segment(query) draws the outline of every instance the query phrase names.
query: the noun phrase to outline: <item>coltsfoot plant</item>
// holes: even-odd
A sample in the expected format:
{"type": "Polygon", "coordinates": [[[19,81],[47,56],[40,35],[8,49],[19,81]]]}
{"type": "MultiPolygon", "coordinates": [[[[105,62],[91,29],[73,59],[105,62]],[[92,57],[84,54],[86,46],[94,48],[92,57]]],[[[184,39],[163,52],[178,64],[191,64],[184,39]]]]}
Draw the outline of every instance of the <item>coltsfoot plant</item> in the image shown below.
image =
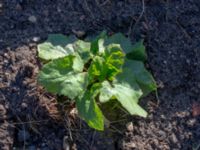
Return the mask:
{"type": "Polygon", "coordinates": [[[99,106],[103,103],[113,100],[117,102],[128,112],[132,115],[136,115],[146,117],[147,113],[144,109],[139,106],[138,102],[141,97],[146,95],[155,90],[156,90],[156,85],[152,76],[145,68],[144,63],[147,58],[143,41],[140,41],[133,45],[131,44],[130,40],[120,33],[115,34],[111,36],[107,36],[106,32],[102,32],[99,36],[89,41],[85,41],[77,39],[72,36],[66,36],[59,34],[55,34],[49,35],[48,39],[43,43],[38,45],[38,54],[40,58],[46,62],[42,69],[39,73],[38,78],[39,83],[45,87],[47,91],[60,95],[68,96],[69,100],[75,101],[78,112],[81,118],[86,121],[89,126],[98,130],[104,130],[104,122],[106,111],[102,112],[99,106]]]}

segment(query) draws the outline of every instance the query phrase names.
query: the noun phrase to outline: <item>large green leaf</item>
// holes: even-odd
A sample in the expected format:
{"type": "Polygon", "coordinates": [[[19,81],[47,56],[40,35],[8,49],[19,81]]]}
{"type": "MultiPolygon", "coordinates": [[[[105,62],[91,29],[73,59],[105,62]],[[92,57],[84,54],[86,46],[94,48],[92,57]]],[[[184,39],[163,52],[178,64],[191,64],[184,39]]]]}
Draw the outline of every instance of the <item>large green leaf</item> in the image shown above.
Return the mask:
{"type": "Polygon", "coordinates": [[[89,126],[98,130],[103,130],[104,128],[104,117],[100,109],[96,103],[95,99],[99,92],[100,86],[99,84],[94,84],[90,89],[90,90],[85,91],[85,92],[82,97],[78,98],[76,101],[76,105],[80,116],[87,122],[89,126]]]}
{"type": "Polygon", "coordinates": [[[72,68],[73,68],[75,72],[82,72],[84,68],[84,63],[83,59],[78,55],[80,54],[75,53],[77,54],[71,55],[74,56],[73,64],[72,68]]]}
{"type": "Polygon", "coordinates": [[[93,56],[91,52],[90,51],[91,44],[90,42],[86,42],[81,40],[76,40],[78,41],[74,42],[73,47],[74,51],[78,53],[81,57],[83,59],[84,63],[87,63],[92,57],[93,56]]]}
{"type": "Polygon", "coordinates": [[[118,74],[115,81],[111,83],[104,81],[102,84],[102,89],[101,87],[99,98],[100,102],[104,103],[109,101],[110,99],[114,99],[118,100],[121,104],[130,114],[134,115],[138,115],[144,117],[148,116],[147,115],[146,111],[144,110],[138,105],[139,99],[142,95],[142,92],[134,77],[133,77],[131,72],[129,69],[125,68],[122,73],[118,74]]]}
{"type": "MultiPolygon", "coordinates": [[[[87,73],[81,72],[75,72],[74,69],[74,63],[75,57],[73,56],[67,56],[57,59],[53,60],[45,65],[43,67],[39,74],[38,79],[39,83],[41,83],[49,92],[56,93],[60,95],[64,95],[67,96],[72,99],[76,98],[79,95],[84,91],[87,85],[86,86],[87,77],[87,73]]],[[[77,69],[77,65],[75,68],[77,69]]]]}
{"type": "Polygon", "coordinates": [[[105,81],[102,83],[102,87],[100,91],[100,95],[99,98],[100,102],[104,103],[110,100],[110,99],[114,99],[118,100],[121,104],[130,114],[134,115],[138,115],[144,117],[148,116],[147,115],[146,111],[143,109],[138,105],[138,101],[140,97],[142,94],[142,92],[137,85],[136,83],[134,88],[129,84],[125,82],[121,82],[117,81],[115,82],[111,85],[109,82],[105,81]]]}
{"type": "Polygon", "coordinates": [[[145,46],[143,44],[143,40],[138,41],[140,42],[135,43],[132,49],[132,52],[128,53],[127,56],[128,59],[137,60],[142,61],[146,61],[147,57],[146,50],[145,51],[145,46]]]}
{"type": "Polygon", "coordinates": [[[129,70],[131,70],[130,74],[131,74],[133,78],[135,78],[138,84],[142,90],[143,92],[143,96],[145,96],[149,94],[151,92],[156,90],[157,88],[156,82],[155,81],[152,76],[146,69],[143,62],[139,61],[131,60],[127,60],[125,61],[124,70],[125,68],[129,68],[129,70]]]}
{"type": "Polygon", "coordinates": [[[93,54],[104,53],[105,48],[104,43],[104,42],[107,37],[107,36],[105,31],[102,31],[104,32],[100,32],[102,33],[94,39],[91,43],[91,51],[93,54]]]}
{"type": "Polygon", "coordinates": [[[50,34],[48,37],[47,41],[46,41],[43,43],[38,45],[38,53],[39,57],[45,60],[49,60],[56,59],[62,57],[64,57],[70,54],[73,54],[74,52],[73,45],[71,44],[69,44],[76,40],[75,39],[73,36],[70,36],[68,37],[61,34],[50,34]]]}
{"type": "Polygon", "coordinates": [[[116,34],[115,34],[105,40],[105,45],[114,44],[119,44],[125,53],[129,53],[133,51],[133,47],[130,40],[123,35],[124,34],[118,33],[116,34]]]}

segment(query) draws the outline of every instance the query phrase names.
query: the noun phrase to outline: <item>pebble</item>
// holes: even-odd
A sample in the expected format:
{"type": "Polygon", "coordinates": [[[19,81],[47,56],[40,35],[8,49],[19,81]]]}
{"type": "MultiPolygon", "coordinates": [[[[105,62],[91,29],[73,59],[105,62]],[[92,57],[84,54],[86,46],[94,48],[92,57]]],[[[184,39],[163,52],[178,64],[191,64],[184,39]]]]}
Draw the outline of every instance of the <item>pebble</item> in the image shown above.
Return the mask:
{"type": "Polygon", "coordinates": [[[82,15],[80,18],[81,21],[85,19],[86,18],[85,15],[82,15]]]}
{"type": "Polygon", "coordinates": [[[22,6],[19,4],[17,4],[15,8],[16,10],[21,11],[22,10],[22,6]]]}
{"type": "Polygon", "coordinates": [[[24,109],[28,107],[27,103],[23,102],[21,105],[22,109],[23,107],[24,109]]]}
{"type": "Polygon", "coordinates": [[[153,143],[155,146],[159,145],[159,141],[155,138],[154,140],[153,138],[153,143]]]}
{"type": "Polygon", "coordinates": [[[61,13],[60,12],[62,11],[60,7],[57,7],[57,12],[61,13]]]}
{"type": "Polygon", "coordinates": [[[5,115],[6,114],[6,110],[3,105],[0,105],[0,115],[5,115]]]}
{"type": "Polygon", "coordinates": [[[182,118],[186,117],[190,115],[190,113],[186,111],[181,111],[183,112],[177,112],[176,115],[177,117],[182,118]]]}
{"type": "Polygon", "coordinates": [[[35,42],[36,42],[40,41],[40,37],[33,37],[32,41],[33,40],[35,42]]]}
{"type": "Polygon", "coordinates": [[[3,8],[3,4],[1,2],[0,5],[0,9],[3,8]]]}
{"type": "Polygon", "coordinates": [[[29,16],[28,20],[32,23],[36,23],[37,22],[37,18],[33,15],[31,16],[29,16]]]}
{"type": "Polygon", "coordinates": [[[133,143],[130,143],[129,147],[132,148],[136,148],[136,144],[132,142],[133,143]]]}
{"type": "Polygon", "coordinates": [[[2,105],[0,105],[0,117],[1,119],[5,119],[6,117],[6,110],[4,106],[2,105]]]}
{"type": "Polygon", "coordinates": [[[131,122],[127,123],[126,126],[127,130],[131,132],[132,131],[134,130],[133,123],[131,122]]]}
{"type": "Polygon", "coordinates": [[[176,135],[173,133],[170,137],[171,140],[175,145],[178,141],[176,135]]]}
{"type": "Polygon", "coordinates": [[[196,123],[197,122],[195,118],[191,119],[190,118],[187,122],[187,124],[189,127],[193,127],[196,123]]]}
{"type": "Polygon", "coordinates": [[[165,60],[162,62],[165,64],[167,64],[167,61],[165,60]]]}
{"type": "Polygon", "coordinates": [[[158,131],[158,133],[161,139],[162,137],[162,139],[166,138],[166,133],[163,131],[158,131]]]}
{"type": "Polygon", "coordinates": [[[72,32],[79,38],[83,38],[81,37],[85,36],[86,32],[85,34],[85,31],[78,30],[74,30],[73,28],[72,32]]]}
{"type": "Polygon", "coordinates": [[[63,139],[63,150],[70,150],[69,142],[67,141],[69,141],[69,137],[68,136],[64,136],[63,139]]]}

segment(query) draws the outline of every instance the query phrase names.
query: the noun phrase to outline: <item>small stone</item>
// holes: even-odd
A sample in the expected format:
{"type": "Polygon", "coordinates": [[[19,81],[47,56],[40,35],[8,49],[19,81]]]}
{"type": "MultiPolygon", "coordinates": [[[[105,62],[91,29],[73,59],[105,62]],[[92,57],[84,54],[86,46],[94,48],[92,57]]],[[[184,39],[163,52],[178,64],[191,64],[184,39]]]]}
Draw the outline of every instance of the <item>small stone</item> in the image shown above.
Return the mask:
{"type": "Polygon", "coordinates": [[[81,15],[83,16],[80,16],[80,19],[81,21],[85,19],[85,15],[81,15]]]}
{"type": "Polygon", "coordinates": [[[189,64],[190,64],[190,60],[188,59],[186,59],[186,63],[189,64]]]}
{"type": "Polygon", "coordinates": [[[178,141],[176,135],[173,133],[170,138],[171,138],[171,140],[175,145],[178,141]]]}
{"type": "Polygon", "coordinates": [[[33,37],[33,39],[31,39],[35,42],[38,42],[40,39],[40,37],[33,37]]]}
{"type": "Polygon", "coordinates": [[[186,117],[190,115],[189,112],[185,111],[181,111],[183,112],[176,112],[176,116],[180,118],[182,118],[186,117]]]}
{"type": "Polygon", "coordinates": [[[5,117],[6,119],[6,110],[4,106],[2,105],[0,105],[0,118],[4,119],[5,117]]]}
{"type": "Polygon", "coordinates": [[[37,22],[37,18],[36,17],[32,15],[33,16],[29,16],[28,20],[32,23],[36,23],[37,22]]]}
{"type": "Polygon", "coordinates": [[[165,64],[167,64],[167,61],[165,60],[162,62],[165,64]]]}
{"type": "Polygon", "coordinates": [[[136,144],[134,143],[130,143],[129,147],[132,148],[136,148],[136,144]]]}
{"type": "Polygon", "coordinates": [[[8,53],[4,53],[4,56],[8,58],[8,53]]]}
{"type": "Polygon", "coordinates": [[[189,119],[187,122],[187,124],[189,127],[193,127],[196,123],[196,119],[194,117],[193,119],[189,119]]]}
{"type": "Polygon", "coordinates": [[[22,6],[19,4],[17,4],[15,8],[16,10],[21,11],[22,10],[22,6]]]}
{"type": "Polygon", "coordinates": [[[60,12],[62,11],[60,7],[57,7],[57,12],[61,13],[60,12]]]}
{"type": "Polygon", "coordinates": [[[24,101],[21,105],[21,107],[25,109],[26,108],[28,107],[27,103],[24,103],[24,101]]]}
{"type": "Polygon", "coordinates": [[[70,150],[69,139],[69,137],[68,136],[64,136],[63,141],[63,150],[70,150]]]}
{"type": "Polygon", "coordinates": [[[132,131],[134,130],[133,123],[131,122],[127,123],[126,126],[127,130],[131,132],[132,131]]]}
{"type": "Polygon", "coordinates": [[[153,142],[155,146],[159,145],[159,141],[155,138],[154,140],[153,138],[153,142]]]}
{"type": "Polygon", "coordinates": [[[162,119],[166,119],[166,118],[162,113],[161,117],[162,119]]]}
{"type": "Polygon", "coordinates": [[[158,135],[161,136],[159,137],[163,139],[166,138],[166,133],[163,131],[158,131],[158,135]]]}
{"type": "Polygon", "coordinates": [[[158,82],[158,87],[162,89],[163,88],[165,87],[163,82],[161,81],[158,82]]]}
{"type": "Polygon", "coordinates": [[[73,29],[72,32],[79,38],[83,37],[83,35],[84,37],[86,33],[84,31],[76,30],[73,29]]]}

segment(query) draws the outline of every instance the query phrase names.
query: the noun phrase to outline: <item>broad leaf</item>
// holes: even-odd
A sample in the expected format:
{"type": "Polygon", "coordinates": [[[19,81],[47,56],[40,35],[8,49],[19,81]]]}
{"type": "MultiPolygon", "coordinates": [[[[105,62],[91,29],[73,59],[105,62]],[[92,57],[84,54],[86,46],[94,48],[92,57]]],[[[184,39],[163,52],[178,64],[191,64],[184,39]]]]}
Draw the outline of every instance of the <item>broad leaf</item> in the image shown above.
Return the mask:
{"type": "Polygon", "coordinates": [[[143,96],[145,96],[149,94],[151,92],[156,90],[157,88],[156,82],[155,81],[152,76],[146,69],[143,63],[144,62],[132,60],[126,60],[125,62],[124,69],[126,68],[130,68],[128,69],[132,71],[131,72],[130,74],[131,74],[134,79],[135,77],[135,79],[142,90],[143,92],[143,96]]]}
{"type": "Polygon", "coordinates": [[[117,75],[117,76],[113,83],[110,83],[106,81],[102,83],[102,87],[100,91],[99,101],[100,100],[103,104],[111,99],[117,99],[121,104],[130,114],[134,115],[138,115],[144,117],[146,117],[147,114],[145,110],[144,110],[137,104],[139,100],[139,99],[142,95],[142,92],[140,88],[136,82],[134,77],[132,75],[130,70],[128,69],[124,69],[122,74],[117,75]]]}
{"type": "Polygon", "coordinates": [[[141,90],[135,85],[136,86],[135,89],[131,87],[128,83],[124,83],[116,82],[111,85],[110,84],[109,82],[105,81],[104,82],[102,85],[103,86],[100,92],[100,94],[99,99],[101,103],[106,102],[110,100],[110,99],[114,99],[114,98],[119,101],[124,108],[131,114],[134,115],[138,115],[144,117],[148,116],[147,115],[146,111],[139,106],[138,104],[138,100],[142,94],[141,90]]]}
{"type": "Polygon", "coordinates": [[[104,42],[107,37],[107,36],[105,31],[102,31],[104,32],[100,32],[102,33],[94,39],[91,43],[91,51],[93,54],[104,53],[105,48],[104,43],[104,42]]]}
{"type": "Polygon", "coordinates": [[[85,89],[86,87],[87,75],[88,74],[83,72],[77,73],[75,72],[73,68],[74,60],[74,56],[67,56],[65,57],[53,60],[45,65],[44,66],[40,72],[38,78],[39,83],[41,83],[49,92],[56,93],[60,95],[64,95],[70,97],[68,98],[73,99],[80,95],[85,89]]]}
{"type": "Polygon", "coordinates": [[[76,39],[72,36],[69,36],[69,37],[59,34],[50,34],[48,38],[44,43],[38,45],[38,53],[39,57],[45,60],[49,60],[56,59],[62,57],[64,57],[70,54],[73,54],[74,52],[73,46],[71,43],[76,39]]]}
{"type": "Polygon", "coordinates": [[[122,34],[120,33],[119,33],[112,35],[112,36],[105,40],[105,45],[114,44],[119,44],[125,53],[129,53],[133,51],[133,47],[130,40],[127,38],[122,34]]]}
{"type": "Polygon", "coordinates": [[[72,55],[74,56],[74,58],[72,68],[73,68],[75,72],[82,72],[84,68],[84,62],[81,57],[77,54],[72,55]]]}
{"type": "Polygon", "coordinates": [[[54,46],[60,46],[65,47],[67,45],[72,43],[77,40],[75,36],[67,36],[60,34],[50,34],[48,37],[47,41],[49,42],[54,46]]]}
{"type": "Polygon", "coordinates": [[[78,98],[76,101],[76,105],[78,109],[79,115],[87,122],[89,126],[98,130],[103,130],[104,128],[104,117],[100,109],[96,103],[95,99],[99,92],[100,86],[99,84],[94,84],[91,88],[90,90],[85,91],[85,92],[82,97],[78,98]]]}
{"type": "Polygon", "coordinates": [[[128,59],[137,60],[142,61],[146,61],[147,57],[146,51],[145,50],[145,46],[143,44],[143,40],[140,41],[134,44],[133,49],[132,47],[132,52],[128,53],[127,56],[128,59]]]}
{"type": "Polygon", "coordinates": [[[85,63],[86,63],[91,59],[92,55],[91,51],[90,53],[90,49],[91,45],[90,42],[86,42],[81,40],[77,40],[79,41],[74,42],[73,47],[75,52],[76,52],[80,55],[84,62],[85,63]]]}

